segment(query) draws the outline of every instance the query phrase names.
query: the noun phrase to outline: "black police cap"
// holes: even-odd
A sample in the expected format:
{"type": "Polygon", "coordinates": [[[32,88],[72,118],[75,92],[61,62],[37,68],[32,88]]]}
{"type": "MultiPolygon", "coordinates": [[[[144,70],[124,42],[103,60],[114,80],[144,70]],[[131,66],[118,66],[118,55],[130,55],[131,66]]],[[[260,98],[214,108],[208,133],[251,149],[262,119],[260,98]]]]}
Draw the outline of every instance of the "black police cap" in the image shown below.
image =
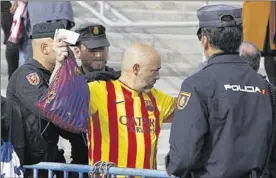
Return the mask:
{"type": "Polygon", "coordinates": [[[106,33],[105,32],[106,30],[104,26],[99,24],[91,24],[87,25],[87,24],[85,25],[81,25],[78,27],[76,27],[75,32],[80,34],[78,41],[79,42],[83,43],[88,49],[92,49],[102,47],[108,47],[111,45],[106,37],[106,33]]]}
{"type": "Polygon", "coordinates": [[[31,39],[46,38],[53,38],[55,34],[56,29],[65,29],[65,24],[61,21],[57,21],[55,22],[44,22],[34,25],[33,28],[32,32],[31,39]]]}
{"type": "Polygon", "coordinates": [[[218,27],[216,28],[222,27],[226,27],[237,26],[242,24],[242,10],[243,9],[232,6],[219,4],[220,5],[210,5],[204,6],[197,10],[197,15],[199,22],[199,29],[197,33],[197,34],[201,33],[201,28],[208,27],[218,27]]]}

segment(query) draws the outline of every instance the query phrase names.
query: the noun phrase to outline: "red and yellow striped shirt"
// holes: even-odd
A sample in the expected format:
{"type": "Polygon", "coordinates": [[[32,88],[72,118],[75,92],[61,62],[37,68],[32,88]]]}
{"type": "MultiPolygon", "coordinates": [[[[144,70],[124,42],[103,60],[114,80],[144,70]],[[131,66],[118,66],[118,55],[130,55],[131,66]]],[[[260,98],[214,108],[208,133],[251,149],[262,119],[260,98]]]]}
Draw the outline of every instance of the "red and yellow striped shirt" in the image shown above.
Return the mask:
{"type": "Polygon", "coordinates": [[[175,99],[154,88],[149,92],[138,93],[117,80],[108,82],[102,81],[89,83],[89,87],[91,95],[90,106],[91,117],[89,127],[90,131],[88,135],[89,149],[89,164],[92,165],[99,161],[112,162],[116,164],[119,167],[153,169],[155,166],[155,156],[157,141],[163,121],[170,115],[171,115],[175,107],[175,99]]]}

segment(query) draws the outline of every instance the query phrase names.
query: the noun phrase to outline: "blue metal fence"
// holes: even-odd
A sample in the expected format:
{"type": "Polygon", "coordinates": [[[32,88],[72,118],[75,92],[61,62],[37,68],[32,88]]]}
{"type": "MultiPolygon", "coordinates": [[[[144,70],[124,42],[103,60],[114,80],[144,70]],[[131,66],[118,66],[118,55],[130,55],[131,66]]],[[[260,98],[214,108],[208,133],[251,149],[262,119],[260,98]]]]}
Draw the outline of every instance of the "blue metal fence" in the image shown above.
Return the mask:
{"type": "Polygon", "coordinates": [[[34,178],[38,178],[38,171],[41,170],[48,170],[48,178],[52,178],[54,174],[54,171],[60,171],[64,172],[64,178],[68,178],[68,173],[71,172],[78,172],[79,174],[79,178],[83,178],[84,173],[88,173],[89,177],[98,177],[94,175],[112,177],[119,176],[128,177],[132,176],[136,176],[144,178],[150,177],[161,178],[170,178],[166,172],[164,171],[156,170],[138,169],[124,168],[112,167],[107,164],[100,164],[105,166],[101,167],[84,165],[69,164],[57,163],[43,162],[41,163],[35,165],[25,166],[23,167],[26,169],[33,169],[33,176],[34,178]]]}

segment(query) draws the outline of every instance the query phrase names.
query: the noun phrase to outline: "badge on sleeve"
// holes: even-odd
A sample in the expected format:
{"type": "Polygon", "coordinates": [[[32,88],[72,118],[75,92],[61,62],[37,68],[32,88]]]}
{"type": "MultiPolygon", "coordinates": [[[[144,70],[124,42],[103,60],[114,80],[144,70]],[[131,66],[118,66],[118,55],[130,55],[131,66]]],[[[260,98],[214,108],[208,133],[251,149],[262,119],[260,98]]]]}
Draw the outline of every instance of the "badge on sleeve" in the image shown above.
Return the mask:
{"type": "Polygon", "coordinates": [[[26,77],[28,81],[30,84],[35,86],[39,84],[40,83],[40,79],[37,73],[35,72],[28,74],[26,77]]]}
{"type": "Polygon", "coordinates": [[[187,92],[180,92],[179,97],[178,95],[177,107],[179,110],[183,110],[186,106],[191,96],[191,93],[187,92]]]}

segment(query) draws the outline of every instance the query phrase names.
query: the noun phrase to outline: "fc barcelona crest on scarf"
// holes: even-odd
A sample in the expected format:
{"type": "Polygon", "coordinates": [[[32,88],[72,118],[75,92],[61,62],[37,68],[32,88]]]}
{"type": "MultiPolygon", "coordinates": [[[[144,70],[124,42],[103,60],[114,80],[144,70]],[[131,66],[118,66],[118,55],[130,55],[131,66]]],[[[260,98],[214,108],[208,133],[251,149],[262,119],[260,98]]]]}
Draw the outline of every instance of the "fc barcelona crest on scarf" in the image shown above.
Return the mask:
{"type": "Polygon", "coordinates": [[[52,89],[49,93],[48,97],[47,95],[46,103],[48,104],[53,100],[56,95],[56,92],[53,90],[52,89]]]}
{"type": "Polygon", "coordinates": [[[177,107],[179,110],[183,110],[186,106],[191,96],[191,93],[187,92],[180,92],[177,103],[177,107]]]}
{"type": "Polygon", "coordinates": [[[148,111],[153,112],[154,111],[154,107],[151,101],[147,100],[145,100],[145,104],[148,111]]]}

